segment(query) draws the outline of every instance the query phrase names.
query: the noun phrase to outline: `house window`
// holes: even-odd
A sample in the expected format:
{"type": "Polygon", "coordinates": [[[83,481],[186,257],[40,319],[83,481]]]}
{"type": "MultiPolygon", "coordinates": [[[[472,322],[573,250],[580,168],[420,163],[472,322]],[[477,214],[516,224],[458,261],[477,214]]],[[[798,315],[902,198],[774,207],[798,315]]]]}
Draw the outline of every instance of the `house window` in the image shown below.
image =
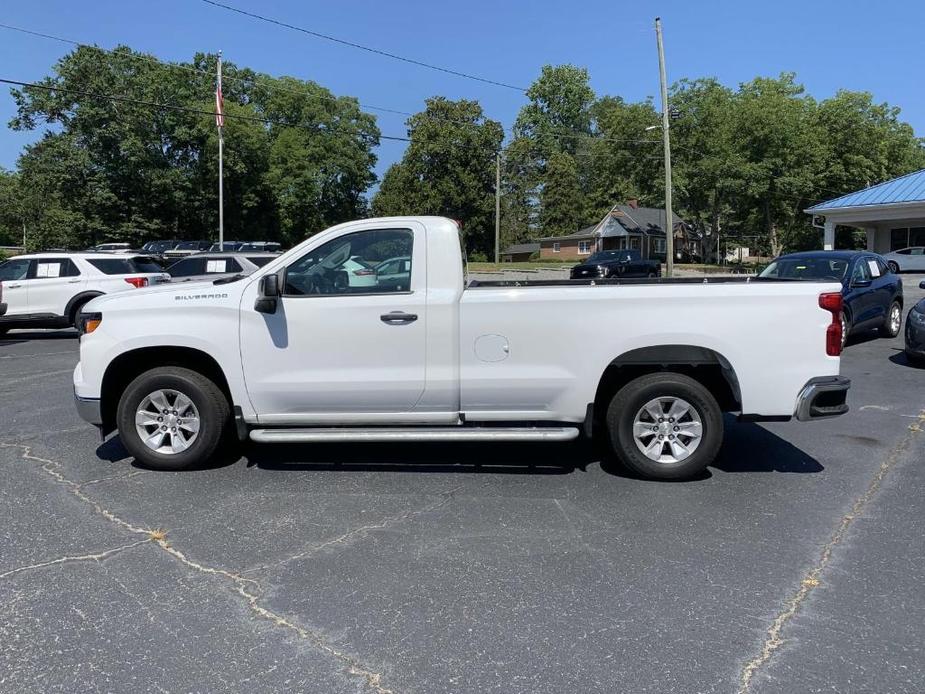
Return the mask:
{"type": "Polygon", "coordinates": [[[559,242],[554,242],[553,245],[552,249],[554,253],[559,253],[561,248],[559,242]]]}
{"type": "Polygon", "coordinates": [[[654,252],[658,254],[664,254],[666,251],[666,240],[658,238],[654,240],[654,252]]]}
{"type": "Polygon", "coordinates": [[[910,229],[909,246],[925,246],[925,227],[915,227],[910,229]]]}
{"type": "Polygon", "coordinates": [[[583,255],[590,254],[590,241],[579,241],[578,248],[578,254],[583,255]]]}
{"type": "Polygon", "coordinates": [[[641,247],[641,238],[637,236],[630,237],[630,249],[634,249],[639,250],[641,247]]]}

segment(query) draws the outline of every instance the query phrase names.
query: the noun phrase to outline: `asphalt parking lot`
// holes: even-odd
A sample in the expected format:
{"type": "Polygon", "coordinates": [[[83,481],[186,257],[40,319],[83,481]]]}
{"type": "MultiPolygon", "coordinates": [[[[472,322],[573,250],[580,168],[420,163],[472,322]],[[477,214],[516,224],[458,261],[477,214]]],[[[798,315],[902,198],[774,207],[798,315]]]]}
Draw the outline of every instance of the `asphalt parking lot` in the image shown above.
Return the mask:
{"type": "MultiPolygon", "coordinates": [[[[923,692],[925,688],[925,372],[906,363],[901,339],[855,338],[844,353],[842,372],[853,380],[849,415],[822,423],[729,424],[721,457],[702,480],[671,484],[640,481],[602,463],[588,444],[247,447],[242,458],[211,469],[180,473],[151,472],[133,466],[116,438],[101,444],[94,429],[79,421],[71,401],[70,374],[78,359],[74,332],[10,332],[0,348],[0,692],[231,692],[923,692]]],[[[918,276],[905,275],[907,307],[923,296],[918,276]]]]}

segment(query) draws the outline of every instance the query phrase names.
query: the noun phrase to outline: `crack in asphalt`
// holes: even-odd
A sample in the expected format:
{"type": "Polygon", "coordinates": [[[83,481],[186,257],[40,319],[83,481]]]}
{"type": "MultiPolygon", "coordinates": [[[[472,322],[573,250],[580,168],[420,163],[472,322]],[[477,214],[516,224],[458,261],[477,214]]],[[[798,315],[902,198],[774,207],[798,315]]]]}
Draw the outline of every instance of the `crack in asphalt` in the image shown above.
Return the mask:
{"type": "Polygon", "coordinates": [[[917,434],[921,433],[925,424],[925,409],[917,417],[916,422],[908,426],[906,433],[897,445],[890,451],[877,470],[863,494],[855,500],[848,513],[843,516],[828,540],[823,546],[817,561],[804,576],[797,591],[784,603],[784,609],[776,616],[767,630],[766,637],[759,652],[746,662],[740,674],[737,694],[748,694],[754,677],[784,643],[782,632],[786,626],[795,616],[815,588],[821,584],[821,575],[827,567],[837,546],[841,543],[856,518],[862,514],[870,501],[880,489],[885,478],[895,466],[899,458],[909,447],[917,434]]]}
{"type": "Polygon", "coordinates": [[[374,530],[380,530],[405,521],[416,516],[433,511],[449,503],[461,487],[457,487],[441,494],[441,499],[420,509],[410,510],[385,519],[379,523],[366,525],[349,531],[339,536],[308,548],[284,559],[242,571],[240,575],[246,575],[271,568],[275,568],[308,557],[329,547],[340,544],[344,544],[356,536],[364,536],[374,530]]]}
{"type": "MultiPolygon", "coordinates": [[[[0,442],[0,448],[15,448],[21,450],[23,459],[40,463],[40,469],[59,483],[67,487],[77,498],[91,506],[96,513],[112,523],[132,533],[145,535],[146,539],[101,553],[70,558],[74,560],[98,560],[103,555],[111,555],[135,545],[151,543],[185,566],[200,573],[226,578],[234,584],[235,590],[246,602],[247,607],[257,616],[291,632],[311,643],[319,650],[339,660],[346,668],[348,674],[363,678],[369,687],[379,694],[394,694],[393,690],[383,687],[382,676],[364,665],[356,658],[328,643],[321,635],[298,624],[290,619],[258,604],[261,588],[258,582],[226,569],[205,565],[190,559],[181,551],[170,545],[166,538],[165,531],[136,526],[121,518],[81,491],[82,484],[69,479],[58,470],[63,466],[59,462],[33,455],[30,446],[24,444],[0,442]],[[248,584],[256,586],[257,593],[248,589],[248,584]]],[[[64,557],[41,564],[47,566],[68,563],[64,557]]],[[[39,567],[39,564],[14,570],[5,575],[39,567]]]]}
{"type": "Polygon", "coordinates": [[[0,574],[0,579],[23,572],[60,564],[88,561],[99,561],[106,558],[120,553],[128,549],[150,542],[148,538],[99,552],[81,555],[65,555],[55,559],[24,566],[9,570],[0,574]]]}

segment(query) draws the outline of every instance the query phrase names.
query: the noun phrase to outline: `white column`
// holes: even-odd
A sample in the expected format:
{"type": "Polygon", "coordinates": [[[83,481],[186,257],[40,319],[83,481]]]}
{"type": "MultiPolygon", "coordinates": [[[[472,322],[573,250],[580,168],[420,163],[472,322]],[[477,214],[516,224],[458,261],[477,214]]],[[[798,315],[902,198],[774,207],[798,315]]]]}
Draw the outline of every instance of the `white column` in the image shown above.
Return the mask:
{"type": "Polygon", "coordinates": [[[868,227],[865,229],[866,233],[866,248],[868,251],[875,252],[876,250],[875,245],[876,237],[876,233],[877,229],[874,227],[868,227]]]}
{"type": "Polygon", "coordinates": [[[835,242],[835,222],[827,219],[824,224],[824,244],[823,246],[824,250],[834,250],[835,242]]]}

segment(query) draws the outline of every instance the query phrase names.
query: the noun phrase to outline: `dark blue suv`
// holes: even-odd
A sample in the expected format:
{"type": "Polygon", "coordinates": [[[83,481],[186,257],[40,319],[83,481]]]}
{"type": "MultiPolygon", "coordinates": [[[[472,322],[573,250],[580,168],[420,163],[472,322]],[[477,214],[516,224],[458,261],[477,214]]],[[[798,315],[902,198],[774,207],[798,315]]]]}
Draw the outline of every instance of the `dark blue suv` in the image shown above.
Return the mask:
{"type": "Polygon", "coordinates": [[[865,251],[811,251],[780,256],[761,272],[760,277],[815,281],[832,281],[841,283],[844,301],[843,324],[843,342],[847,340],[848,334],[877,329],[883,337],[893,338],[899,335],[902,322],[903,292],[902,282],[898,275],[891,272],[887,263],[880,255],[865,251]]]}

